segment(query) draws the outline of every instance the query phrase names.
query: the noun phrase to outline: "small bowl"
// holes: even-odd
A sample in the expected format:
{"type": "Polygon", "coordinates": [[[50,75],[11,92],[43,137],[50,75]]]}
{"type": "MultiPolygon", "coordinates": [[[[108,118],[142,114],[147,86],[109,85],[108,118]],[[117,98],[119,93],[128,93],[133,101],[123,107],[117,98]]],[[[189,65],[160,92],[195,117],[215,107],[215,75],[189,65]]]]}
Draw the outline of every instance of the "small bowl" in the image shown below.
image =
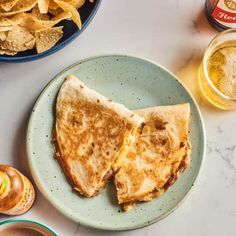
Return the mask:
{"type": "Polygon", "coordinates": [[[81,30],[79,30],[73,21],[64,20],[59,23],[58,26],[64,26],[63,29],[63,36],[55,46],[50,49],[46,51],[41,53],[37,53],[35,49],[23,51],[24,52],[20,52],[13,56],[7,55],[0,55],[0,62],[4,61],[9,62],[22,62],[31,61],[39,59],[41,59],[54,53],[60,50],[70,43],[71,42],[82,33],[89,24],[95,15],[100,5],[101,1],[102,0],[95,0],[94,3],[91,3],[87,0],[83,6],[79,9],[80,17],[81,15],[82,26],[81,30]]]}
{"type": "Polygon", "coordinates": [[[40,236],[59,236],[57,233],[48,226],[42,223],[36,222],[36,221],[20,219],[10,219],[12,220],[7,220],[0,222],[0,235],[5,236],[9,236],[7,235],[15,236],[13,235],[12,235],[12,231],[17,229],[21,231],[22,234],[22,236],[24,231],[22,230],[28,231],[28,233],[28,234],[32,232],[35,235],[40,236]],[[6,230],[8,230],[8,235],[6,231],[6,230]],[[30,229],[31,231],[31,232],[29,232],[30,229]]]}

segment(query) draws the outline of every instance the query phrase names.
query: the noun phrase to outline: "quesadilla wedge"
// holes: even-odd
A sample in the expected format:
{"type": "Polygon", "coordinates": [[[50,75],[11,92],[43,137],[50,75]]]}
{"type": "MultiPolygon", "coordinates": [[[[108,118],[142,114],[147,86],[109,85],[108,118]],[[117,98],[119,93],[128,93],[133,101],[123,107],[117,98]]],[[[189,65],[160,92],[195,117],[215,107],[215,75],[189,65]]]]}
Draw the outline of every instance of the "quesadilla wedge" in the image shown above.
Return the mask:
{"type": "Polygon", "coordinates": [[[188,167],[190,160],[191,147],[188,137],[188,128],[190,117],[190,108],[189,104],[182,104],[180,105],[155,107],[134,111],[145,119],[145,124],[141,134],[137,136],[136,140],[134,144],[122,159],[115,175],[114,180],[117,191],[118,202],[122,205],[123,210],[127,211],[133,208],[137,202],[143,202],[151,200],[162,195],[178,178],[180,174],[188,167]]]}
{"type": "Polygon", "coordinates": [[[124,155],[129,146],[134,140],[131,136],[135,136],[143,122],[142,118],[122,105],[114,102],[87,87],[74,75],[67,77],[60,90],[57,98],[56,109],[56,119],[54,140],[56,144],[56,157],[65,174],[70,181],[74,189],[84,196],[88,197],[92,197],[98,194],[104,187],[108,179],[112,174],[112,166],[117,159],[124,155]]]}

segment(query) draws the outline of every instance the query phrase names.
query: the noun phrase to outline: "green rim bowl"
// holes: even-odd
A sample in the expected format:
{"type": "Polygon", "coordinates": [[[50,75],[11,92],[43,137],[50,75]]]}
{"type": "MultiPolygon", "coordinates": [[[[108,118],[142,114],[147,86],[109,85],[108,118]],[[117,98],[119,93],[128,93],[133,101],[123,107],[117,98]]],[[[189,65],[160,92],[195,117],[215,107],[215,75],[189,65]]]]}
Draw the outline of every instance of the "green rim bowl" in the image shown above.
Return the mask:
{"type": "Polygon", "coordinates": [[[55,231],[45,224],[36,221],[23,219],[9,219],[11,220],[7,220],[0,222],[0,233],[2,228],[3,229],[6,228],[4,229],[10,228],[17,225],[19,227],[28,228],[33,229],[37,231],[37,230],[41,230],[51,236],[59,236],[55,231]]]}

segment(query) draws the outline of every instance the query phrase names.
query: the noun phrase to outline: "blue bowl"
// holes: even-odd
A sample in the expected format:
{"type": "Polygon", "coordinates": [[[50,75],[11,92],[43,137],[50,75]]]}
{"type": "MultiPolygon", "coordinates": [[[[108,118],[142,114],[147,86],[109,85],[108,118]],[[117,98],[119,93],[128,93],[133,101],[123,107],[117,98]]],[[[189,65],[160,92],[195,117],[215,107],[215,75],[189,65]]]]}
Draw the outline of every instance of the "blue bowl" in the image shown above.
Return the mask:
{"type": "Polygon", "coordinates": [[[50,49],[46,51],[41,53],[37,53],[35,49],[20,52],[13,56],[5,55],[0,56],[0,62],[2,61],[13,62],[23,62],[36,60],[50,55],[58,51],[63,48],[71,42],[84,31],[84,30],[89,24],[95,15],[101,2],[101,0],[95,0],[94,3],[91,3],[87,0],[83,6],[79,9],[79,12],[81,17],[82,25],[83,23],[81,30],[79,30],[73,21],[64,20],[59,23],[58,26],[64,26],[63,28],[63,32],[64,32],[63,36],[55,46],[50,49]]]}

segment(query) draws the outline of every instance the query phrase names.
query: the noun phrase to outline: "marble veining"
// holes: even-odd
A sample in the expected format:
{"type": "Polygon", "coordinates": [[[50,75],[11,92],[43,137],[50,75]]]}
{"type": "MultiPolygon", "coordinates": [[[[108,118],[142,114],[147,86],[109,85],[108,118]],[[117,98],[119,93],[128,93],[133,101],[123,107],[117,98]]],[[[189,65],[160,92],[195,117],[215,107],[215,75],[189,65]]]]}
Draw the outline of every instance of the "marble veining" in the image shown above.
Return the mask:
{"type": "Polygon", "coordinates": [[[79,229],[80,227],[81,226],[77,225],[75,230],[73,234],[73,236],[79,236],[79,229]]]}
{"type": "MultiPolygon", "coordinates": [[[[214,158],[219,157],[222,159],[227,168],[227,172],[223,172],[223,174],[227,183],[227,187],[233,186],[234,184],[236,188],[236,164],[235,160],[236,152],[236,146],[235,144],[228,146],[223,146],[218,144],[218,143],[210,141],[208,141],[207,144],[207,154],[211,154],[214,158]]],[[[221,127],[217,126],[218,132],[222,133],[221,127]]]]}

